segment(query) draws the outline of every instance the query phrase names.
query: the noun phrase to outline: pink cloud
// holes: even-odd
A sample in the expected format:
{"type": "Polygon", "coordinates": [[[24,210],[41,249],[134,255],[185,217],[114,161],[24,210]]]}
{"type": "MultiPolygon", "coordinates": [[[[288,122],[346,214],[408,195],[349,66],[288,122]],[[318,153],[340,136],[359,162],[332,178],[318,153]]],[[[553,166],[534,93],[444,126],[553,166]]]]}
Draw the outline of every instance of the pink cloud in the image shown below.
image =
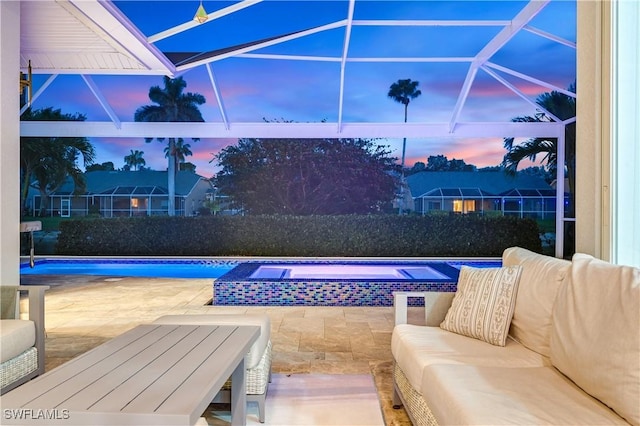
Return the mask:
{"type": "MultiPolygon", "coordinates": [[[[407,140],[407,154],[405,163],[407,167],[411,167],[418,161],[422,162],[426,164],[429,156],[443,155],[450,160],[454,159],[463,160],[468,164],[473,164],[479,168],[486,167],[497,166],[501,163],[506,152],[501,138],[447,138],[441,139],[407,140]]],[[[387,143],[393,151],[392,155],[398,157],[398,162],[400,162],[402,140],[394,140],[387,143]]],[[[541,165],[539,161],[535,163],[525,159],[520,165],[520,169],[535,165],[541,165]]]]}

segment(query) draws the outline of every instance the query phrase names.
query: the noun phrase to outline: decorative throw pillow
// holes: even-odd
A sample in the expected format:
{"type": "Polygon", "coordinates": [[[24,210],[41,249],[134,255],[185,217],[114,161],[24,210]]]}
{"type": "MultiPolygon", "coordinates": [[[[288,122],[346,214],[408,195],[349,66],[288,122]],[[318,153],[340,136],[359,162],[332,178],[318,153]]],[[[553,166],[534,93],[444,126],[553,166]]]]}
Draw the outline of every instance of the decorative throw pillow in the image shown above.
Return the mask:
{"type": "Polygon", "coordinates": [[[515,303],[522,267],[518,265],[496,268],[474,268],[465,266],[461,267],[457,288],[452,304],[445,318],[439,327],[451,332],[478,339],[497,346],[505,346],[507,336],[515,307],[515,303]]]}

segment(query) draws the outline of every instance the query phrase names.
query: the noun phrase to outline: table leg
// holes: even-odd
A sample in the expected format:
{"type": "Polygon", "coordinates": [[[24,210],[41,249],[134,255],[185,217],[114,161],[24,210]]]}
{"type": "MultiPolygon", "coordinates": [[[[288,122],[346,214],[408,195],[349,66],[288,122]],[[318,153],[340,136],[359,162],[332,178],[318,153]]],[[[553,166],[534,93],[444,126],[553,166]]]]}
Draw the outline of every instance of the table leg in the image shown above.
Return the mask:
{"type": "Polygon", "coordinates": [[[232,374],[231,379],[231,425],[235,426],[238,425],[246,425],[246,397],[245,374],[245,364],[244,359],[242,359],[232,374]]]}

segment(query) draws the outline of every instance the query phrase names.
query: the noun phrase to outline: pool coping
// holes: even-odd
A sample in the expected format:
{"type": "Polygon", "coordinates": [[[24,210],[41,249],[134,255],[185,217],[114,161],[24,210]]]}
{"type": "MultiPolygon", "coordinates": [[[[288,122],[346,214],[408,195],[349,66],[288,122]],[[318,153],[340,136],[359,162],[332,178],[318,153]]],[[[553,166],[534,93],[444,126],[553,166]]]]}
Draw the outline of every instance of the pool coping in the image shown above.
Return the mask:
{"type": "Polygon", "coordinates": [[[218,278],[219,281],[270,282],[298,282],[303,281],[326,282],[364,281],[387,282],[408,281],[423,282],[427,280],[423,279],[408,278],[404,279],[396,278],[379,278],[375,277],[363,278],[311,278],[267,278],[259,277],[255,278],[251,276],[260,266],[275,264],[285,266],[312,265],[386,265],[392,266],[396,265],[400,266],[415,265],[427,265],[449,278],[432,278],[428,279],[429,282],[448,282],[453,279],[457,280],[460,271],[454,267],[450,266],[448,262],[441,260],[437,261],[433,260],[418,262],[407,262],[399,260],[394,262],[390,261],[350,261],[328,260],[326,261],[305,261],[293,262],[289,261],[267,262],[256,262],[254,261],[241,263],[231,270],[218,278]]]}

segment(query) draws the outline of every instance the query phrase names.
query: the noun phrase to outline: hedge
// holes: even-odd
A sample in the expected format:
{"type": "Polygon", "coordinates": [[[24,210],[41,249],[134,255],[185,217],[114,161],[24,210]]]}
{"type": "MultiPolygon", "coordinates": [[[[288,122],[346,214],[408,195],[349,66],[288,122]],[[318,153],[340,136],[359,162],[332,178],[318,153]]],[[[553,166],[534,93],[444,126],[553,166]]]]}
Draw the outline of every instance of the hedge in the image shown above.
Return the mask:
{"type": "Polygon", "coordinates": [[[56,254],[109,256],[118,255],[141,256],[262,256],[348,257],[425,257],[434,256],[477,257],[498,257],[506,247],[519,246],[538,252],[542,251],[538,227],[534,220],[509,217],[489,217],[454,214],[425,216],[369,215],[319,216],[245,216],[153,217],[69,220],[61,223],[56,254]]]}

